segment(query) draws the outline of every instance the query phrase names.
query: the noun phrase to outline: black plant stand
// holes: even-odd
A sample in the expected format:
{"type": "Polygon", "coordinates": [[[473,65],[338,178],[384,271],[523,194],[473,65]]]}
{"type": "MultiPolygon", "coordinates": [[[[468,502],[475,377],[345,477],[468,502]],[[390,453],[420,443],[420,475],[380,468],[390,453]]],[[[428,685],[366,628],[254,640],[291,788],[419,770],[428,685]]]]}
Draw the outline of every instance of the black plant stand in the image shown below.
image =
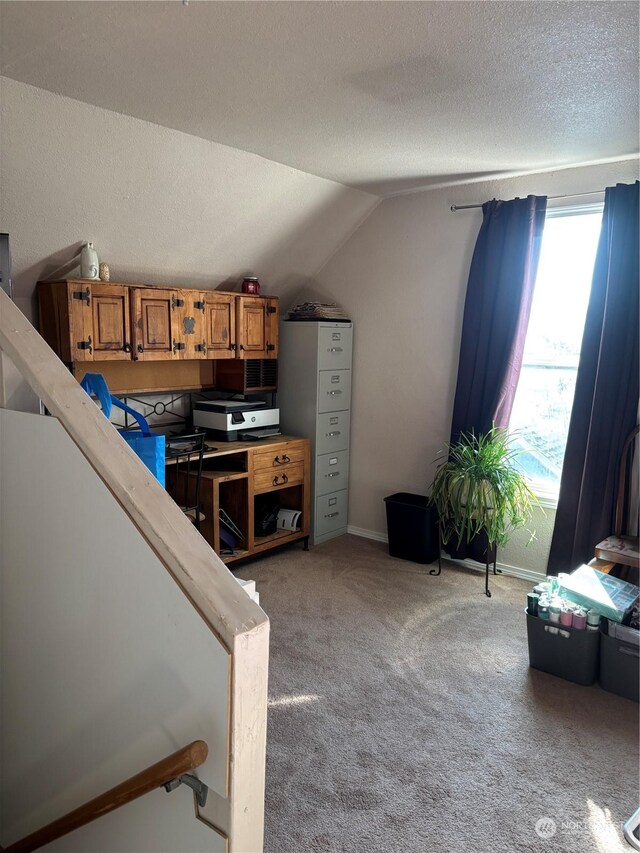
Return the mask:
{"type": "MultiPolygon", "coordinates": [[[[489,571],[491,562],[493,562],[493,573],[494,575],[503,573],[500,569],[497,569],[497,549],[490,549],[488,544],[485,550],[485,595],[490,598],[492,594],[489,588],[489,571]],[[490,558],[491,551],[493,551],[493,561],[490,558]]],[[[429,575],[440,576],[442,569],[442,563],[441,559],[442,549],[441,534],[440,527],[438,524],[438,568],[430,570],[429,575]]]]}

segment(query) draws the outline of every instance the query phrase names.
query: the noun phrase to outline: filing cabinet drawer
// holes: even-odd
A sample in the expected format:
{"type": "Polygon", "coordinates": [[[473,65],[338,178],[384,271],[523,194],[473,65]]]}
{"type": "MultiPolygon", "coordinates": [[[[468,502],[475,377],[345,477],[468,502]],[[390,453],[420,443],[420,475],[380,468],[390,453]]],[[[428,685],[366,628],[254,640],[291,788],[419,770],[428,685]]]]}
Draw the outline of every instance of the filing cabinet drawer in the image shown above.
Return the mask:
{"type": "Polygon", "coordinates": [[[318,333],[318,370],[350,369],[352,356],[352,328],[319,328],[318,333]]]}
{"type": "Polygon", "coordinates": [[[284,444],[280,446],[273,446],[267,452],[253,452],[253,463],[255,471],[266,469],[285,469],[289,466],[295,463],[302,463],[305,461],[306,449],[304,445],[297,445],[289,446],[284,444]]]}
{"type": "Polygon", "coordinates": [[[317,419],[316,436],[316,453],[319,455],[349,449],[350,411],[338,411],[319,415],[317,419]]]}
{"type": "Polygon", "coordinates": [[[350,408],[351,386],[351,370],[336,370],[334,371],[320,371],[318,381],[318,412],[322,413],[342,410],[350,408]]]}
{"type": "Polygon", "coordinates": [[[343,489],[347,489],[348,481],[349,459],[348,451],[344,450],[333,454],[325,454],[317,457],[316,466],[316,470],[315,487],[316,495],[321,495],[343,489]]]}
{"type": "Polygon", "coordinates": [[[340,491],[321,496],[316,499],[316,513],[315,536],[320,538],[324,535],[340,529],[346,529],[347,523],[347,499],[348,491],[345,489],[340,491]]]}
{"type": "Polygon", "coordinates": [[[280,470],[266,469],[254,472],[254,493],[271,491],[280,487],[297,485],[304,482],[304,463],[293,463],[284,470],[280,470]]]}

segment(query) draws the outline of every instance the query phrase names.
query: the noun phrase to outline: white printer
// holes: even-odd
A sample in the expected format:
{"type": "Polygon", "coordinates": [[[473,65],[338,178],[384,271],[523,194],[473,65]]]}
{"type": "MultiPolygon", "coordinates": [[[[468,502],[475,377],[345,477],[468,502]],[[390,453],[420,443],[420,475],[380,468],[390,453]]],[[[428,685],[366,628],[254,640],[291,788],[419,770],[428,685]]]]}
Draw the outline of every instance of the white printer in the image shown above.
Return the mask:
{"type": "Polygon", "coordinates": [[[193,419],[194,427],[200,427],[218,441],[228,441],[257,439],[280,434],[279,423],[279,409],[267,406],[266,402],[255,402],[220,400],[195,402],[193,410],[193,419]]]}

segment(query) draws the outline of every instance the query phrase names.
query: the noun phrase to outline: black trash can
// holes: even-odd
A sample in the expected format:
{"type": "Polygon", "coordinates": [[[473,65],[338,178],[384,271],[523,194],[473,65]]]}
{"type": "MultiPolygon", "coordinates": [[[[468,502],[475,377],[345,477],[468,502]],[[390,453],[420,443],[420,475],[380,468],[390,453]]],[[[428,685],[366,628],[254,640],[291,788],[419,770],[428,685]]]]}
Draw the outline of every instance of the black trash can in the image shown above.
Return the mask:
{"type": "Polygon", "coordinates": [[[397,493],[385,498],[389,546],[389,552],[391,556],[423,564],[435,562],[438,558],[438,538],[437,515],[434,507],[430,506],[428,496],[405,493],[397,493]]]}

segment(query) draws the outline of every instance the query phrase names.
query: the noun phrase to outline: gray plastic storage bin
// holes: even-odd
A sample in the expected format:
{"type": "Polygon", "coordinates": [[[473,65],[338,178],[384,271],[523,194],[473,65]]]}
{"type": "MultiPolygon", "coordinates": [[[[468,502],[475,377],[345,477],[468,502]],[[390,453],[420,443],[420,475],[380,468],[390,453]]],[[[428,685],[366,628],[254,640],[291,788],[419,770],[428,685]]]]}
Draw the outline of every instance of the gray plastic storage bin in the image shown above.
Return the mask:
{"type": "Polygon", "coordinates": [[[600,632],[561,627],[526,613],[530,666],[581,685],[592,685],[598,677],[600,632]],[[563,636],[560,631],[570,636],[563,636]]]}
{"type": "Polygon", "coordinates": [[[390,556],[424,564],[431,563],[438,559],[439,547],[436,509],[430,505],[428,496],[405,493],[396,493],[385,498],[390,556]]]}
{"type": "Polygon", "coordinates": [[[628,642],[618,636],[610,636],[602,630],[600,649],[600,673],[599,678],[600,686],[606,690],[637,702],[639,701],[639,682],[640,650],[637,642],[628,642]]]}

